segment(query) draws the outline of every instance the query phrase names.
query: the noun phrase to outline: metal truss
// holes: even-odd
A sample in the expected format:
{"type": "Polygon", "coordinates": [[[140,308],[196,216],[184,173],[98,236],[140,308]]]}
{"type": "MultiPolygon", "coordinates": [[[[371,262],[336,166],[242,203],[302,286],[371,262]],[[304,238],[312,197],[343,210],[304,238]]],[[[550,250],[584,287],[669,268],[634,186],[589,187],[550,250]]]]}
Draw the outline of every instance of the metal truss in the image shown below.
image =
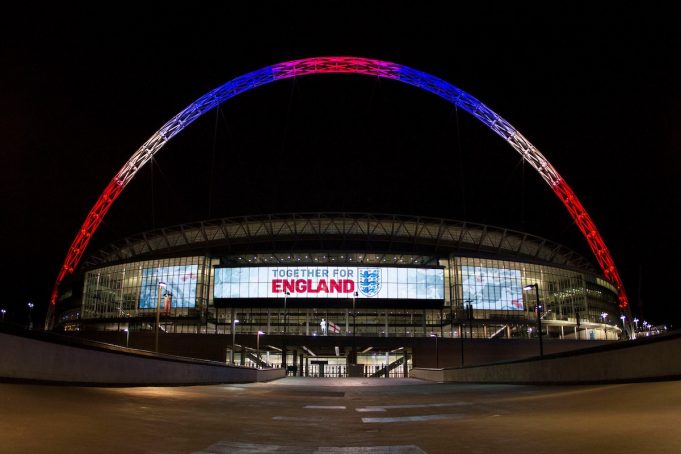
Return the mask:
{"type": "Polygon", "coordinates": [[[378,215],[367,213],[298,213],[226,218],[167,227],[126,238],[119,243],[98,251],[89,257],[84,265],[92,267],[172,253],[185,253],[196,250],[220,248],[229,251],[245,244],[248,254],[266,250],[279,250],[278,243],[313,242],[317,244],[355,244],[359,241],[367,245],[368,250],[375,244],[375,252],[386,249],[390,251],[425,250],[461,254],[503,256],[566,267],[590,273],[595,272],[591,264],[578,254],[554,242],[522,232],[487,225],[443,219],[397,215],[378,215]]]}
{"type": "Polygon", "coordinates": [[[218,105],[243,92],[278,80],[311,74],[338,73],[362,74],[400,81],[434,93],[468,112],[505,140],[539,173],[566,207],[587,241],[605,275],[618,289],[621,310],[628,309],[628,299],[622,282],[611,255],[594,223],[572,190],[545,157],[521,134],[509,123],[474,97],[445,81],[429,74],[398,64],[366,58],[342,57],[319,57],[290,61],[263,68],[238,77],[211,91],[192,103],[164,125],[134,153],[109,183],[87,216],[68,251],[55,283],[51,297],[46,326],[51,326],[59,286],[65,277],[73,272],[79,263],[90,240],[114,201],[136,174],[169,140],[202,115],[218,105]]]}

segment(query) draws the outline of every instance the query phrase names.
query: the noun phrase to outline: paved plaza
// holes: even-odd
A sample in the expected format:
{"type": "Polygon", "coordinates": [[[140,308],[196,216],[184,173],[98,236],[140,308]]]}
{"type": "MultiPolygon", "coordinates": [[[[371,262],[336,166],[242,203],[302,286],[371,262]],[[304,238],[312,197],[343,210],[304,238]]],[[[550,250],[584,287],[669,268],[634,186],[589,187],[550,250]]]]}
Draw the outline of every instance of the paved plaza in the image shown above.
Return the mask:
{"type": "Polygon", "coordinates": [[[248,452],[303,453],[321,452],[338,453],[456,453],[461,452],[498,453],[558,452],[681,453],[681,381],[611,385],[558,387],[546,386],[433,384],[411,379],[316,379],[291,377],[270,383],[210,386],[110,388],[0,384],[0,452],[65,453],[244,453],[248,452]]]}

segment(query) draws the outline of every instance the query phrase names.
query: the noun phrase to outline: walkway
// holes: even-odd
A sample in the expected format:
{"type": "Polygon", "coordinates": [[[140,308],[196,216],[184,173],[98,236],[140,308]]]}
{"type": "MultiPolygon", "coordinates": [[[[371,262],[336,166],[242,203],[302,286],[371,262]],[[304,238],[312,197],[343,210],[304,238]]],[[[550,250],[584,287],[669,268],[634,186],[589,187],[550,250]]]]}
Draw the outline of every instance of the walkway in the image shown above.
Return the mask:
{"type": "Polygon", "coordinates": [[[307,453],[317,452],[350,453],[442,453],[475,452],[484,453],[575,452],[660,453],[681,453],[681,437],[677,434],[681,423],[681,381],[600,386],[544,387],[539,386],[434,384],[408,379],[305,379],[292,377],[269,383],[184,387],[95,388],[0,384],[0,436],[3,452],[62,453],[242,453],[246,452],[307,453]]]}

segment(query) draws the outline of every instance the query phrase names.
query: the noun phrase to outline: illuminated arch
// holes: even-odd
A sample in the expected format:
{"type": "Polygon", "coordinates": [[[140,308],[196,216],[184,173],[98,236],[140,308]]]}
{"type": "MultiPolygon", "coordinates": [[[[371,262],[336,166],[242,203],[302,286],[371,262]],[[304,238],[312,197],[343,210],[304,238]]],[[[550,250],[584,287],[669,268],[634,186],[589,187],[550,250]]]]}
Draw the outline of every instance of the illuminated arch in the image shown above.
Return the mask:
{"type": "Polygon", "coordinates": [[[365,74],[400,81],[434,93],[470,113],[506,141],[540,174],[565,206],[586,239],[606,278],[615,285],[618,290],[620,309],[628,309],[628,301],[624,287],[611,255],[594,223],[570,187],[543,155],[521,134],[510,124],[474,97],[441,79],[420,71],[402,65],[378,60],[356,57],[316,57],[275,64],[236,78],[202,96],[170,120],[136,151],[109,183],[89,213],[70,247],[53,289],[46,324],[51,325],[59,286],[65,277],[75,270],[91,238],[114,201],[136,174],[169,140],[202,115],[227,100],[243,92],[278,80],[311,74],[338,73],[365,74]]]}

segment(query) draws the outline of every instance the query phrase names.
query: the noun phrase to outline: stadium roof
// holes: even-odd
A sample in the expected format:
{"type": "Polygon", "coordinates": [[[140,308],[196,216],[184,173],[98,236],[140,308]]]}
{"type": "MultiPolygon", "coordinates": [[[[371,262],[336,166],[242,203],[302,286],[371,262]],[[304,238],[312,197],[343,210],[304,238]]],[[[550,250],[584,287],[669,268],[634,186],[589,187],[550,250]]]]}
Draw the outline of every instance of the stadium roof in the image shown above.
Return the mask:
{"type": "Polygon", "coordinates": [[[552,241],[526,233],[488,225],[445,219],[384,214],[326,212],[243,216],[210,220],[167,227],[130,236],[91,255],[83,264],[88,268],[108,264],[176,255],[186,255],[208,250],[228,254],[284,250],[362,250],[440,254],[449,253],[545,263],[595,273],[593,265],[579,254],[552,241]]]}

